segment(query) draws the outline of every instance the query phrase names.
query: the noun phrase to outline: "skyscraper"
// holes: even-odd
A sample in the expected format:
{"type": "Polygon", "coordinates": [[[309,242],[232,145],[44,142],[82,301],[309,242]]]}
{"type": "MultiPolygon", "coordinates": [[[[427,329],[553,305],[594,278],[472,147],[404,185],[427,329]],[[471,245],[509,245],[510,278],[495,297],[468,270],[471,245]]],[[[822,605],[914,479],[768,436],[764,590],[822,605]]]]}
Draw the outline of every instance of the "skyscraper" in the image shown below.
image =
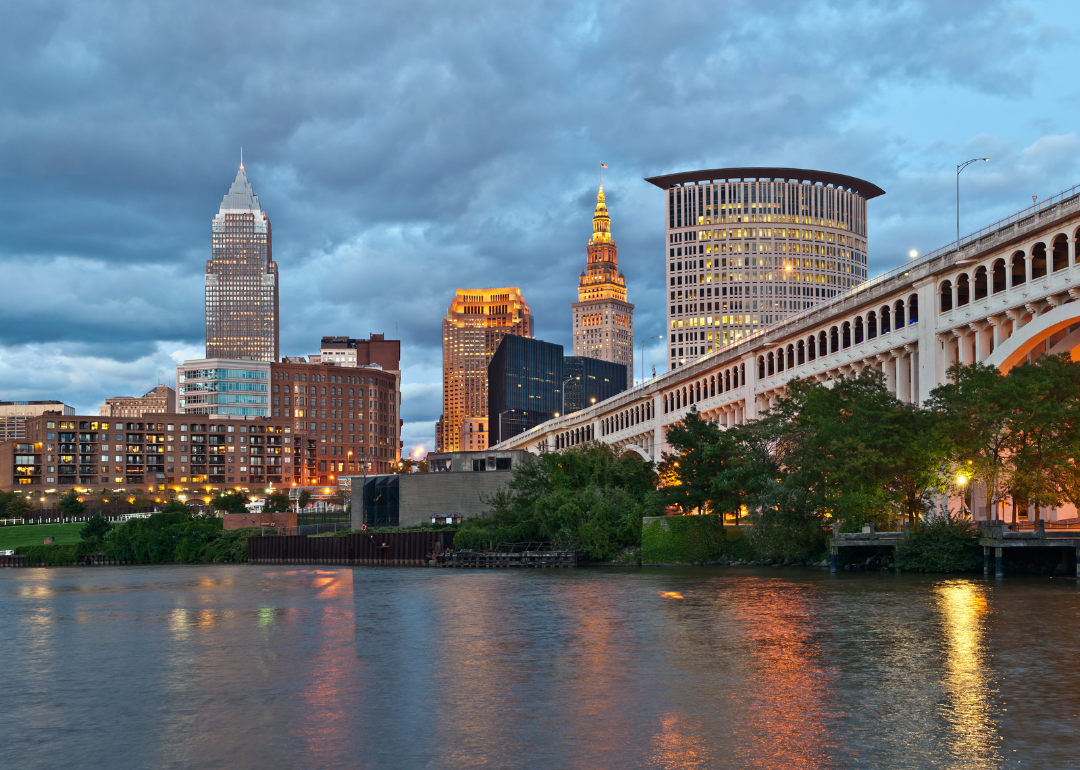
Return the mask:
{"type": "Polygon", "coordinates": [[[867,281],[867,201],[885,192],[870,182],[838,173],[788,168],[747,167],[682,172],[646,179],[667,193],[664,209],[667,233],[668,316],[669,368],[682,366],[867,281]]]}
{"type": "Polygon", "coordinates": [[[488,391],[487,366],[506,333],[531,338],[533,334],[533,320],[518,288],[495,288],[491,289],[459,289],[443,320],[443,413],[436,428],[436,452],[460,451],[461,426],[466,418],[488,418],[488,391]]]}
{"type": "Polygon", "coordinates": [[[573,344],[574,356],[583,356],[625,365],[627,374],[627,388],[633,385],[633,305],[626,301],[625,278],[618,268],[617,248],[611,238],[610,219],[606,205],[604,191],[600,186],[593,218],[593,233],[587,245],[587,264],[579,279],[579,301],[573,304],[573,344]]]}
{"type": "Polygon", "coordinates": [[[207,262],[205,282],[206,358],[247,359],[259,361],[277,361],[279,356],[278,271],[272,256],[272,242],[270,222],[248,181],[242,164],[212,223],[212,259],[207,262]]]}

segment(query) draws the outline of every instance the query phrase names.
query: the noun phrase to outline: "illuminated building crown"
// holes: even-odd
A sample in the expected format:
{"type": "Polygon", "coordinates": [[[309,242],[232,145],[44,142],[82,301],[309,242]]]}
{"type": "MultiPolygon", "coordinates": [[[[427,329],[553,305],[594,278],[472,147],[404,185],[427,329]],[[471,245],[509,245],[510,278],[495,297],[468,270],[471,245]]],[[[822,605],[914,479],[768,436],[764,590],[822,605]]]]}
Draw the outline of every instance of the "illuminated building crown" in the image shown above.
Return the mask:
{"type": "Polygon", "coordinates": [[[593,218],[593,235],[590,240],[590,244],[603,243],[611,243],[610,223],[610,219],[606,205],[604,192],[602,186],[598,190],[597,203],[593,218]]]}

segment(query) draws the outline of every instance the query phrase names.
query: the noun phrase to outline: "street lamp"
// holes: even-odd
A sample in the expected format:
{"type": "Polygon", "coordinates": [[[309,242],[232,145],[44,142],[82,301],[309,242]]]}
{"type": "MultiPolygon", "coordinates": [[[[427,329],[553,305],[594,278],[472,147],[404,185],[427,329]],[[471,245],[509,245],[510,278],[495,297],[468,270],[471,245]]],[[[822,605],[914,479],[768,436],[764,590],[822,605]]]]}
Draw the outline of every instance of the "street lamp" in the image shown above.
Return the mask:
{"type": "Polygon", "coordinates": [[[656,335],[641,342],[641,356],[642,378],[642,384],[644,384],[645,376],[645,347],[647,343],[654,339],[663,339],[665,335],[656,335]]]}
{"type": "Polygon", "coordinates": [[[499,439],[498,443],[501,443],[503,441],[502,428],[502,420],[503,416],[509,413],[515,412],[517,409],[510,409],[502,412],[498,414],[499,435],[499,439]]]}
{"type": "Polygon", "coordinates": [[[961,514],[967,519],[966,498],[966,485],[968,481],[968,478],[963,472],[957,475],[957,482],[960,486],[961,490],[961,514]]]}
{"type": "Polygon", "coordinates": [[[965,168],[973,163],[980,161],[986,162],[990,158],[973,158],[957,166],[956,179],[956,209],[957,231],[957,238],[956,240],[958,252],[960,247],[960,230],[959,207],[959,180],[960,174],[965,168]]]}

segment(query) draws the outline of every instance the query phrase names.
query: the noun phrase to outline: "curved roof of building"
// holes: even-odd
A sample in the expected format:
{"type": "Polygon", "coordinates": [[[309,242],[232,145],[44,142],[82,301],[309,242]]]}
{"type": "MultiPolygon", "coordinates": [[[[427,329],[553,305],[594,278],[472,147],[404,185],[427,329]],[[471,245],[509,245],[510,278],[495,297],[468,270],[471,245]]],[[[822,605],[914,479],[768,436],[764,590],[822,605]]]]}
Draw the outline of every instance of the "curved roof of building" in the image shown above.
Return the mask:
{"type": "Polygon", "coordinates": [[[869,200],[886,193],[883,189],[867,181],[839,173],[802,169],[774,167],[740,167],[682,172],[646,178],[645,180],[661,189],[667,189],[676,186],[707,181],[734,180],[779,180],[815,183],[849,189],[869,200]]]}

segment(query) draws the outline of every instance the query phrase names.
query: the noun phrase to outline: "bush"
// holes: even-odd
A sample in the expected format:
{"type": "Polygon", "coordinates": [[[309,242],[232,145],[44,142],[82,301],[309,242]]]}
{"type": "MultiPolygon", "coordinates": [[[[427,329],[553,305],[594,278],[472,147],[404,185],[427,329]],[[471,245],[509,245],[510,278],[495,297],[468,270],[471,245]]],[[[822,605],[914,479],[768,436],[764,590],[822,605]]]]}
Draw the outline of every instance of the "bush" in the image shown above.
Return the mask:
{"type": "Polygon", "coordinates": [[[17,496],[8,502],[5,511],[6,518],[23,518],[27,515],[33,512],[33,504],[23,496],[17,496]]]}
{"type": "Polygon", "coordinates": [[[143,519],[133,519],[115,529],[105,542],[104,552],[113,559],[145,563],[182,562],[245,562],[247,553],[246,539],[259,532],[258,528],[247,528],[224,532],[220,518],[198,516],[188,513],[162,512],[143,519]]]}
{"type": "Polygon", "coordinates": [[[37,565],[41,564],[53,566],[75,564],[83,553],[82,544],[77,545],[47,545],[21,546],[15,549],[16,554],[26,556],[26,562],[30,565],[37,565]]]}
{"type": "Polygon", "coordinates": [[[730,548],[726,531],[718,514],[694,516],[672,516],[652,519],[643,525],[641,558],[644,563],[699,563],[718,560],[727,556],[730,548]]]}
{"type": "Polygon", "coordinates": [[[954,519],[946,513],[933,518],[925,525],[909,533],[896,548],[895,563],[900,570],[922,572],[966,572],[978,569],[982,563],[982,556],[973,525],[961,519],[954,519]]]}

